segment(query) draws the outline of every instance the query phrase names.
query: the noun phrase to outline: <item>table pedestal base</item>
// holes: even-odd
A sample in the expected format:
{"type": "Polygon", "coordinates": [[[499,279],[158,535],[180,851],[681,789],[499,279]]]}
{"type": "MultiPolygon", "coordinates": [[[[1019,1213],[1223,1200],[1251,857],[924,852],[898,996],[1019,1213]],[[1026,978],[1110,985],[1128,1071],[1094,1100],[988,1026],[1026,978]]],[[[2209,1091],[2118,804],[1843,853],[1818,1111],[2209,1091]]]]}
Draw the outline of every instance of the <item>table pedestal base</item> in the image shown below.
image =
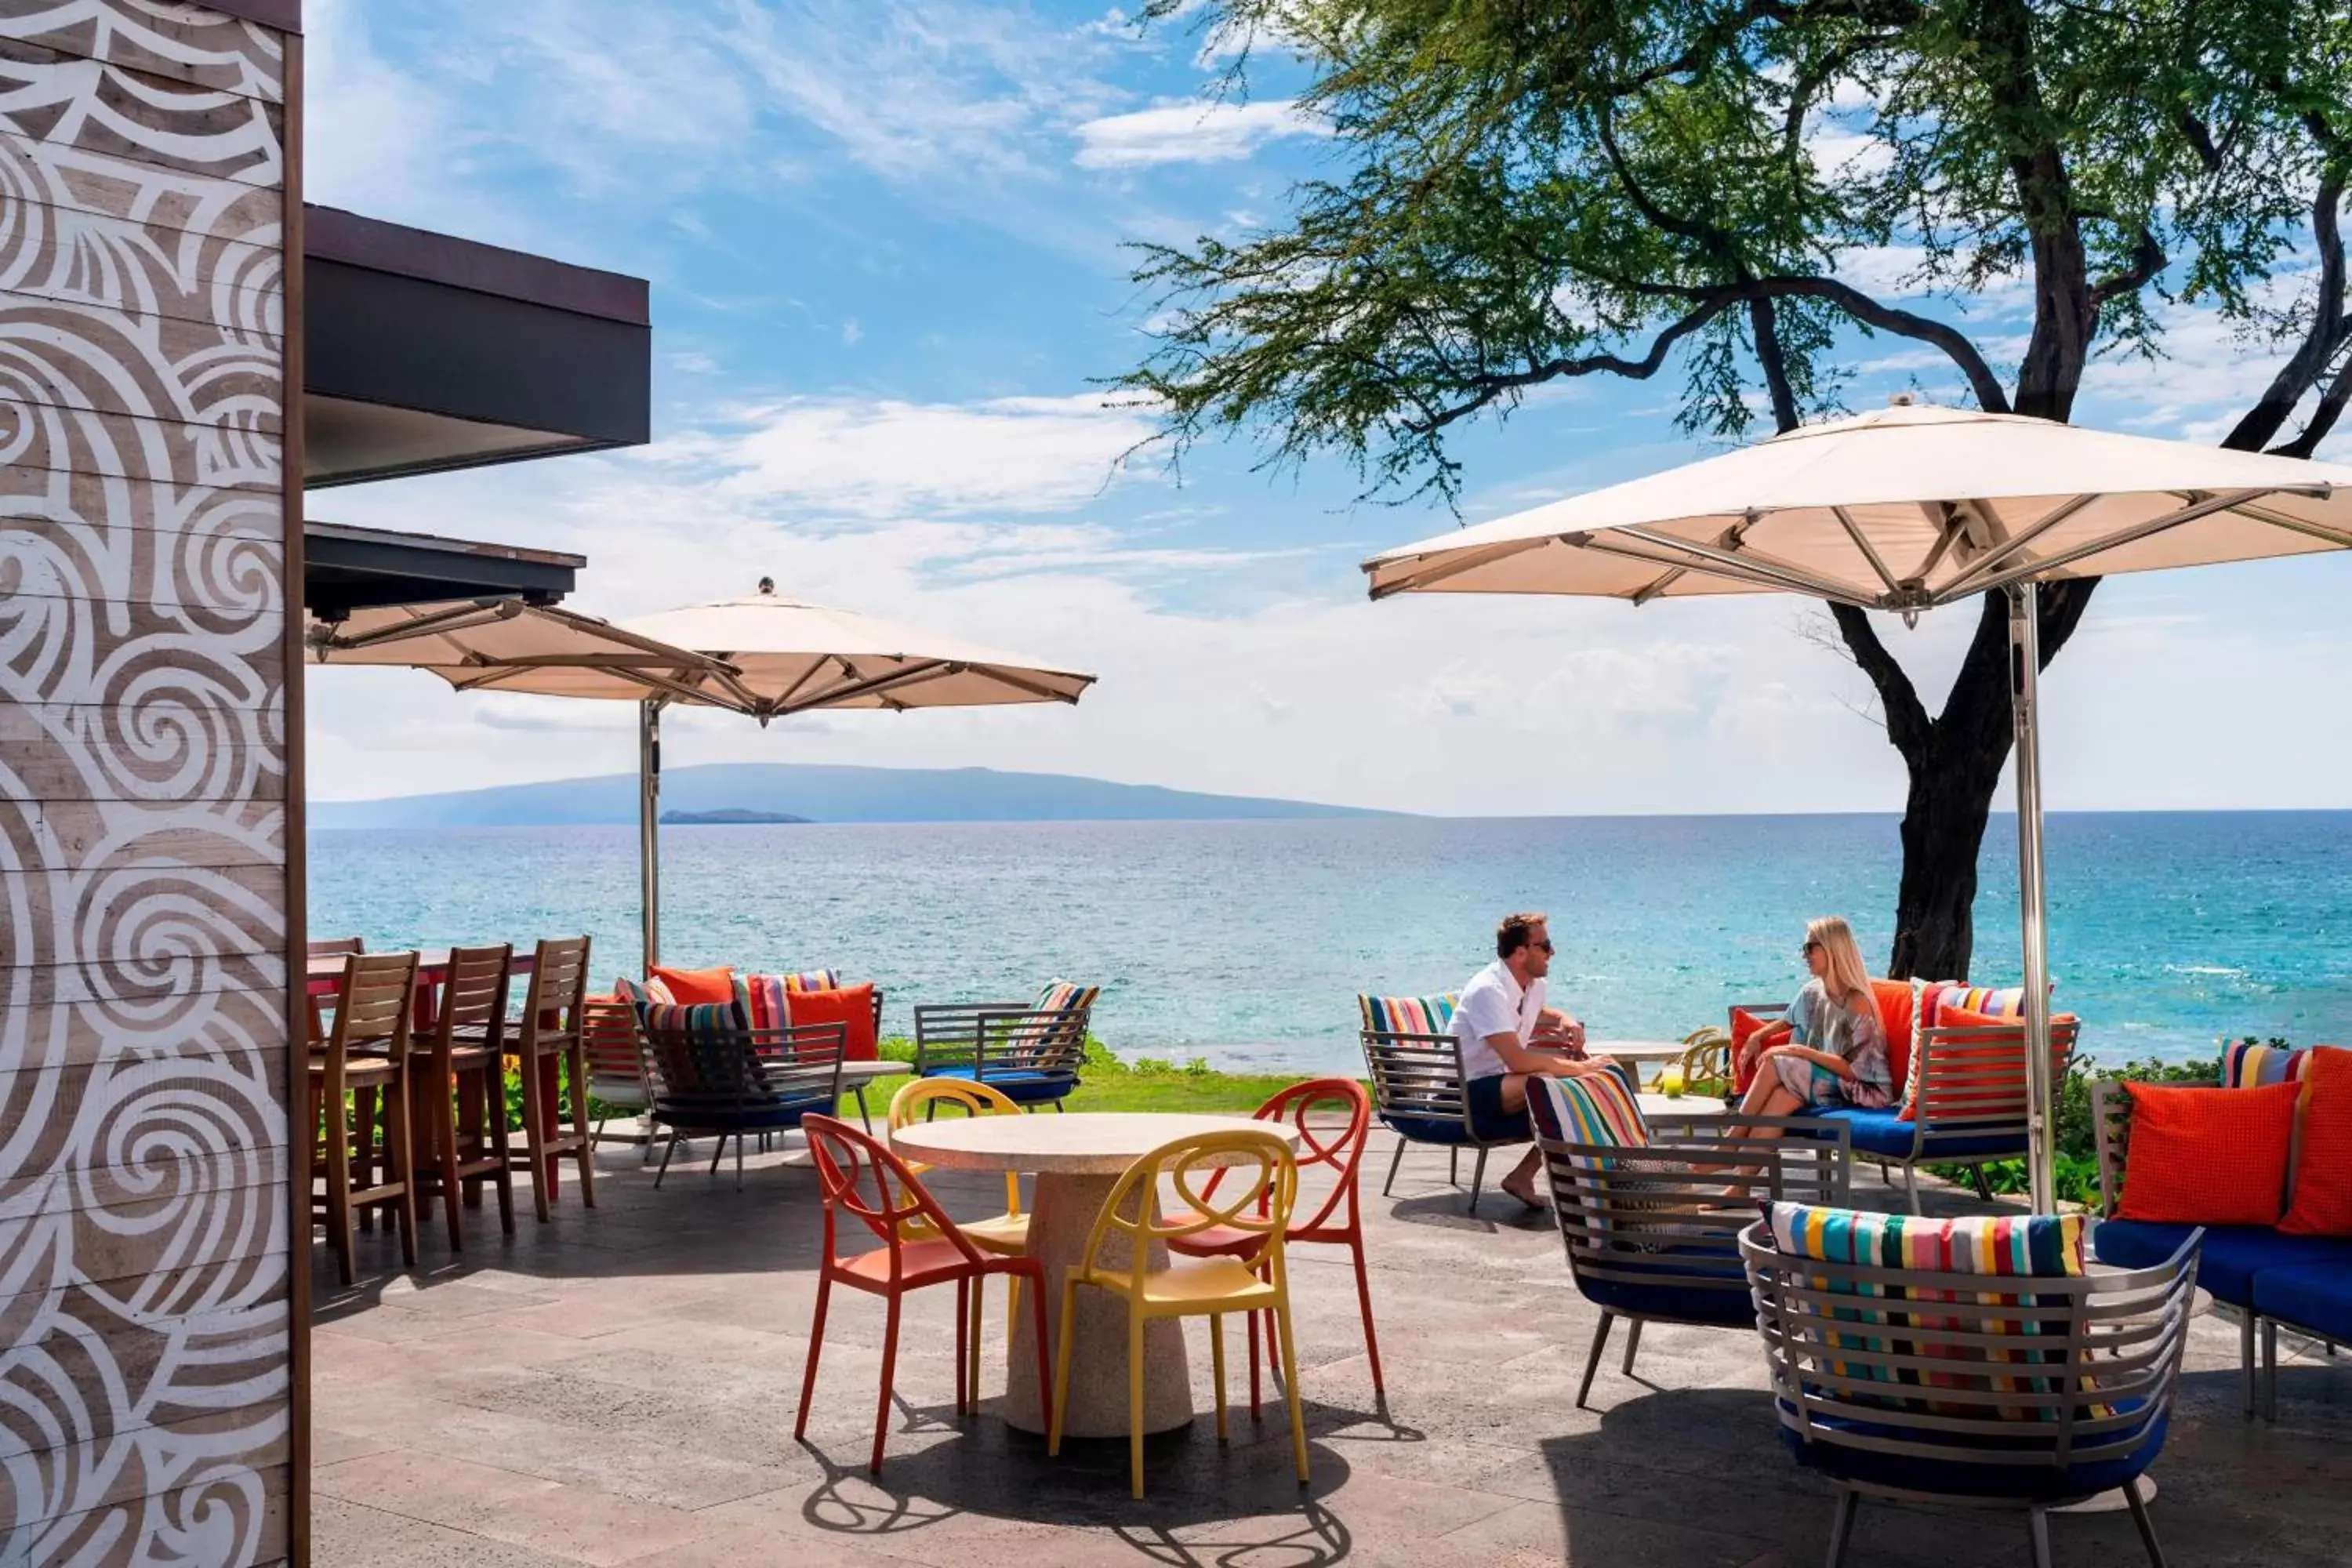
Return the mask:
{"type": "MultiPolygon", "coordinates": [[[[1050,1353],[1063,1334],[1074,1333],[1065,1433],[1073,1437],[1124,1437],[1129,1434],[1128,1330],[1126,1303],[1102,1290],[1082,1287],[1077,1295],[1075,1326],[1060,1321],[1061,1286],[1068,1268],[1079,1263],[1094,1221],[1118,1176],[1043,1173],[1035,1179],[1028,1249],[1045,1267],[1050,1353]]],[[[1193,1415],[1182,1326],[1173,1320],[1160,1320],[1145,1325],[1143,1426],[1148,1433],[1187,1426],[1193,1415]]],[[[1004,1417],[1014,1427],[1041,1434],[1047,1430],[1050,1411],[1039,1408],[1035,1385],[1034,1320],[1025,1301],[1014,1323],[1004,1417]]],[[[1107,1239],[1100,1261],[1115,1266],[1122,1262],[1123,1240],[1107,1239]]],[[[1153,1245],[1146,1266],[1157,1269],[1169,1266],[1165,1246],[1153,1245]]]]}

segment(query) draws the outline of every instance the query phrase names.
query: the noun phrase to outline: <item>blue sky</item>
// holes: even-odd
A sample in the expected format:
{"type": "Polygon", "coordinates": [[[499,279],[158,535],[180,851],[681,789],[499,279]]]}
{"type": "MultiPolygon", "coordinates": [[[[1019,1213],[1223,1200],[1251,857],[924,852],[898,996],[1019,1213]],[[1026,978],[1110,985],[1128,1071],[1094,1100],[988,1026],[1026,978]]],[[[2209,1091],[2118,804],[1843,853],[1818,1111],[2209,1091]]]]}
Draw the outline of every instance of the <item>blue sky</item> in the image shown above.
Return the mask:
{"type": "MultiPolygon", "coordinates": [[[[764,574],[803,597],[938,626],[1104,678],[1079,709],[811,717],[766,731],[717,715],[673,721],[670,762],[785,760],[1033,768],[1173,785],[1461,813],[1897,809],[1903,777],[1857,676],[1821,643],[1821,619],[1793,601],[1658,605],[1432,598],[1368,605],[1355,563],[1373,550],[1450,527],[1443,509],[1353,505],[1354,478],[1335,463],[1268,478],[1245,444],[1193,452],[1178,485],[1159,455],[1119,459],[1151,426],[1093,385],[1139,358],[1150,302],[1129,284],[1124,241],[1237,234],[1281,218],[1290,184],[1330,156],[1330,141],[1287,107],[1298,79],[1272,61],[1245,104],[1210,100],[1219,64],[1182,28],[1142,34],[1104,5],[973,0],[310,0],[309,179],[313,200],[646,277],[654,285],[657,442],[649,449],[320,493],[312,517],[574,549],[591,558],[577,606],[616,617],[745,592],[764,574]]],[[[2352,805],[2352,737],[2340,692],[2352,560],[2313,560],[2111,581],[2045,686],[2054,806],[2352,805]]],[[[311,789],[333,799],[625,770],[634,765],[633,716],[620,705],[459,696],[408,671],[315,670],[311,679],[311,789]]],[[[1675,434],[1665,378],[1548,389],[1507,423],[1461,442],[1473,521],[1702,455],[1675,434]]],[[[2080,415],[2086,422],[2210,439],[2270,371],[2210,316],[2177,310],[2169,359],[2096,366],[2080,415]]],[[[1901,388],[1948,394],[1939,367],[1885,342],[1854,344],[1856,408],[1901,388]]],[[[1949,611],[1890,637],[1937,693],[1974,617],[1949,611]]],[[[1989,339],[2015,331],[2017,299],[1974,307],[1989,339]]],[[[1856,263],[1891,279],[1899,254],[1856,263]]]]}

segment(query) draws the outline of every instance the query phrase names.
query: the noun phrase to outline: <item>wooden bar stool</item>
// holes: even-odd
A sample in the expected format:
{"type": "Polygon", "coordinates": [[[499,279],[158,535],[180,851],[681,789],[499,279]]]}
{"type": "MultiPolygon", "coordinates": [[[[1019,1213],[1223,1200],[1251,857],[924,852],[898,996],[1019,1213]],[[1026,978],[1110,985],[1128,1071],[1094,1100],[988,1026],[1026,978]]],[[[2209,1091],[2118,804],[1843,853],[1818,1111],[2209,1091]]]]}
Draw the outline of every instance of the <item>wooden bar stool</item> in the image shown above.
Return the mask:
{"type": "Polygon", "coordinates": [[[551,1219],[550,1190],[554,1159],[568,1153],[576,1159],[583,1203],[593,1207],[593,1134],[587,1113],[587,1066],[582,1032],[590,942],[584,936],[539,942],[521,1019],[510,1027],[510,1052],[519,1058],[525,1148],[519,1152],[509,1149],[509,1165],[530,1172],[537,1218],[543,1223],[551,1219]],[[563,1131],[558,1068],[569,1088],[572,1127],[563,1131]]]}
{"type": "Polygon", "coordinates": [[[510,981],[512,946],[452,949],[429,1037],[415,1048],[411,1073],[412,1121],[424,1139],[415,1160],[420,1194],[440,1198],[451,1248],[462,1251],[461,1204],[467,1187],[488,1179],[498,1189],[501,1231],[514,1233],[513,1194],[506,1125],[501,1055],[510,981]]]}
{"type": "MultiPolygon", "coordinates": [[[[363,939],[353,937],[311,941],[307,943],[307,956],[310,958],[340,957],[364,952],[363,939]]],[[[323,1010],[323,998],[312,997],[308,1000],[309,1027],[309,1043],[314,1050],[324,1044],[327,1031],[323,1010]]]]}
{"type": "Polygon", "coordinates": [[[324,1190],[312,1194],[314,1218],[323,1218],[344,1285],[354,1283],[353,1218],[362,1210],[387,1204],[394,1207],[405,1265],[416,1265],[415,1192],[407,1082],[416,956],[415,952],[349,956],[334,1002],[333,1026],[310,1062],[310,1127],[324,1127],[323,1149],[312,1148],[323,1166],[324,1190]],[[381,1096],[385,1127],[383,1179],[367,1174],[355,1186],[352,1174],[355,1145],[362,1172],[374,1170],[374,1119],[368,1102],[381,1096]],[[360,1100],[357,1118],[346,1121],[346,1094],[360,1100]]]}

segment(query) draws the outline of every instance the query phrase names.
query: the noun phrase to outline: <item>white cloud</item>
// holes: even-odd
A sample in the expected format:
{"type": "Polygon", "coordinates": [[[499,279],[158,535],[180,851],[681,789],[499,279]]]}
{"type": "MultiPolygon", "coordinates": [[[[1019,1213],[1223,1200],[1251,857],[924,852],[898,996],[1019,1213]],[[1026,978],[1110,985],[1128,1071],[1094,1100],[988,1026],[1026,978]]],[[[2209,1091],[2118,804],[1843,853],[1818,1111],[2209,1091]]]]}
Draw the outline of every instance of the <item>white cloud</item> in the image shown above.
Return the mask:
{"type": "Polygon", "coordinates": [[[1095,169],[1124,169],[1171,163],[1227,162],[1245,159],[1268,142],[1290,136],[1330,134],[1328,123],[1299,111],[1292,102],[1187,101],[1091,120],[1075,127],[1080,144],[1073,159],[1079,166],[1095,169]]]}
{"type": "Polygon", "coordinates": [[[1059,397],[1009,397],[966,405],[844,398],[802,398],[745,411],[720,427],[678,437],[653,448],[652,457],[701,478],[715,494],[730,499],[783,502],[827,515],[865,517],[1066,510],[1093,500],[1122,471],[1121,457],[1156,429],[1139,408],[1106,406],[1097,394],[1059,397]]]}

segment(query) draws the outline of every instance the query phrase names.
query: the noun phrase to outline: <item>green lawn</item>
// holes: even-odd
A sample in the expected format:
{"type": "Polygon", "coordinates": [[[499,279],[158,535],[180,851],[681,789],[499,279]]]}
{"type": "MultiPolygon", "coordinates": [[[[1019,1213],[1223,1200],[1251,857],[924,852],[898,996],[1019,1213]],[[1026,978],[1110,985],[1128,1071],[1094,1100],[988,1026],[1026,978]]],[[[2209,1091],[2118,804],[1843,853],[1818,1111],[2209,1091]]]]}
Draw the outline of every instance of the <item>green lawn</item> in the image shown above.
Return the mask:
{"type": "MultiPolygon", "coordinates": [[[[1089,1040],[1080,1087],[1063,1102],[1067,1111],[1209,1112],[1249,1112],[1281,1089],[1304,1079],[1308,1074],[1229,1074],[1213,1071],[1198,1062],[1181,1065],[1150,1059],[1121,1060],[1098,1043],[1089,1040]]],[[[893,1077],[876,1081],[866,1089],[866,1102],[878,1118],[909,1077],[893,1077]]],[[[912,1041],[895,1038],[881,1041],[879,1052],[885,1058],[912,1061],[912,1041]]]]}

